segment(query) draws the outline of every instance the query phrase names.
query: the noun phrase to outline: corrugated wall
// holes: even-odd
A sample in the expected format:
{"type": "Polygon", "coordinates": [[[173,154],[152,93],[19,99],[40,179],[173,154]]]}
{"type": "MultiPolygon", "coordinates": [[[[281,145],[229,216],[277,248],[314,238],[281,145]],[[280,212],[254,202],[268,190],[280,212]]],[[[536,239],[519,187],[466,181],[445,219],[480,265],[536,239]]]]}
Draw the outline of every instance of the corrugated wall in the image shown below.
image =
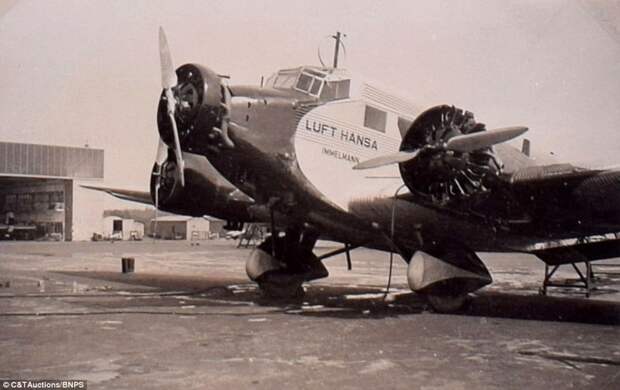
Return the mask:
{"type": "Polygon", "coordinates": [[[56,146],[16,143],[0,142],[0,174],[9,174],[74,178],[80,178],[103,179],[104,171],[104,151],[100,149],[56,146]]]}

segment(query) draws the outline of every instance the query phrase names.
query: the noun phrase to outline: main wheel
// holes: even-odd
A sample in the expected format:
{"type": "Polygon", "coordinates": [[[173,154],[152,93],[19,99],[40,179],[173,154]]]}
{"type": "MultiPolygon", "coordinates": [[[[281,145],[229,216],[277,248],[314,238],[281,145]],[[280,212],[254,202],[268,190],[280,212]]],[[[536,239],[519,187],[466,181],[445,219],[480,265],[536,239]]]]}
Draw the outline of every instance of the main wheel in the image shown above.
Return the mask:
{"type": "Polygon", "coordinates": [[[429,303],[434,311],[440,313],[453,313],[463,309],[468,301],[468,294],[456,295],[434,295],[430,294],[426,296],[429,303]]]}
{"type": "Polygon", "coordinates": [[[300,298],[304,296],[305,292],[302,286],[302,281],[297,282],[295,281],[286,284],[270,282],[263,281],[265,282],[259,282],[259,287],[264,295],[269,298],[278,299],[296,299],[300,298]]]}

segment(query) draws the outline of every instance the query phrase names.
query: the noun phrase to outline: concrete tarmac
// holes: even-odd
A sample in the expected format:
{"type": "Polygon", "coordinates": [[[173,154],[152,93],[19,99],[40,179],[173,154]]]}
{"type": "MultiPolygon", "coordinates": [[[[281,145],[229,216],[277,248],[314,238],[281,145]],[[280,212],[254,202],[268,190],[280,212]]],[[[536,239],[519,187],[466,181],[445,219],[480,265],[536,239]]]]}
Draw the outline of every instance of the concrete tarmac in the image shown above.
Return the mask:
{"type": "MultiPolygon", "coordinates": [[[[391,292],[385,297],[389,261],[386,253],[362,249],[352,251],[353,271],[347,271],[344,255],[325,260],[331,277],[308,284],[305,297],[296,301],[267,301],[245,275],[245,260],[251,249],[236,249],[234,241],[218,240],[192,245],[187,242],[96,242],[76,243],[0,242],[0,378],[29,379],[86,379],[90,389],[224,389],[325,388],[350,389],[548,389],[552,388],[601,389],[620,388],[620,275],[597,274],[599,287],[589,299],[578,289],[551,289],[548,296],[539,295],[544,266],[533,257],[514,254],[482,254],[496,282],[476,293],[463,313],[447,315],[430,312],[424,300],[407,289],[405,264],[396,256],[391,292]],[[120,257],[135,257],[136,267],[134,274],[121,274],[120,257]]],[[[562,278],[575,278],[567,267],[557,274],[562,278]]]]}

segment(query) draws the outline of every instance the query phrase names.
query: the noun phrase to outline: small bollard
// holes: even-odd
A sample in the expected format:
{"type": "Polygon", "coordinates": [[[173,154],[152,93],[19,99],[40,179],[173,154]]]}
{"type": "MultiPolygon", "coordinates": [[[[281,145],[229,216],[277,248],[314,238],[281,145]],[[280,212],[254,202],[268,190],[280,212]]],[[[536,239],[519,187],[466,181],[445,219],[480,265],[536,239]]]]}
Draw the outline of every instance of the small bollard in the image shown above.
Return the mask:
{"type": "Polygon", "coordinates": [[[134,271],[134,267],[135,259],[130,257],[123,257],[122,260],[122,273],[133,273],[134,271]]]}

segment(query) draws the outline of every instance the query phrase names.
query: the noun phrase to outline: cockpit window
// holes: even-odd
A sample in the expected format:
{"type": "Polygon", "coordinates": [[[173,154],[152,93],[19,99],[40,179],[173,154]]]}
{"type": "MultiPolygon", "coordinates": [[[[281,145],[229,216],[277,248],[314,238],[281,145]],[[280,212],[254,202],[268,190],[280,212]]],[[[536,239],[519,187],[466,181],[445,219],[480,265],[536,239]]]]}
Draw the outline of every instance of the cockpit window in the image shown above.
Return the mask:
{"type": "Polygon", "coordinates": [[[296,87],[299,90],[306,92],[309,90],[311,83],[312,85],[313,78],[309,75],[302,73],[299,77],[296,87]]]}
{"type": "Polygon", "coordinates": [[[313,70],[309,69],[304,69],[300,75],[297,84],[295,88],[300,91],[305,92],[317,97],[319,96],[325,75],[313,70]]]}
{"type": "Polygon", "coordinates": [[[273,87],[275,88],[288,89],[292,88],[294,86],[297,79],[297,74],[295,73],[279,73],[281,74],[277,74],[273,83],[273,87]]]}
{"type": "Polygon", "coordinates": [[[349,98],[350,94],[350,80],[343,80],[339,81],[332,81],[326,82],[321,94],[321,98],[325,100],[336,100],[349,98]]]}
{"type": "Polygon", "coordinates": [[[310,94],[317,96],[318,94],[323,83],[323,82],[321,79],[315,78],[313,82],[312,86],[310,90],[310,94]]]}
{"type": "Polygon", "coordinates": [[[273,88],[282,89],[293,89],[315,97],[320,97],[321,100],[327,101],[350,98],[350,79],[333,79],[328,71],[306,67],[301,68],[289,69],[281,70],[277,73],[273,75],[267,80],[266,85],[273,88]]]}

